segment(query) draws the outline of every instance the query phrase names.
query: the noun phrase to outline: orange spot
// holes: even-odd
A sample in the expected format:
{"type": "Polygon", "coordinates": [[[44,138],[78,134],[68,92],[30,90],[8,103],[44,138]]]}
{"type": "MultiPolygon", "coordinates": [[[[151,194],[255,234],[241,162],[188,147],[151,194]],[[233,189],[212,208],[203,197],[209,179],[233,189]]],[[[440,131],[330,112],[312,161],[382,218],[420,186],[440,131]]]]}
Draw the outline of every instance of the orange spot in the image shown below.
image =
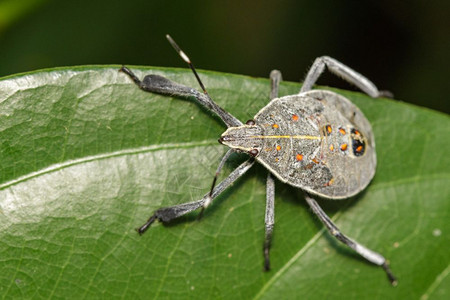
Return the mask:
{"type": "Polygon", "coordinates": [[[343,135],[347,134],[346,133],[345,129],[343,128],[339,128],[339,132],[343,135]]]}
{"type": "Polygon", "coordinates": [[[334,178],[333,178],[328,182],[323,185],[325,186],[329,186],[333,184],[334,182],[334,178]]]}
{"type": "Polygon", "coordinates": [[[340,147],[340,148],[342,151],[346,151],[348,146],[347,144],[342,144],[340,147]]]}
{"type": "Polygon", "coordinates": [[[298,161],[302,161],[303,159],[303,155],[299,154],[296,155],[296,160],[298,161]]]}
{"type": "Polygon", "coordinates": [[[358,152],[358,153],[362,151],[363,147],[364,146],[360,145],[356,148],[356,152],[358,152]]]}
{"type": "Polygon", "coordinates": [[[299,116],[295,114],[292,116],[292,120],[294,121],[298,121],[299,117],[299,116]]]}
{"type": "Polygon", "coordinates": [[[354,132],[354,134],[359,136],[360,134],[360,132],[359,131],[355,129],[353,132],[354,132]]]}
{"type": "Polygon", "coordinates": [[[329,125],[327,125],[326,128],[328,134],[331,134],[332,131],[332,127],[329,125]]]}
{"type": "Polygon", "coordinates": [[[334,151],[334,146],[332,143],[329,147],[330,151],[334,151]]]}
{"type": "Polygon", "coordinates": [[[281,146],[279,145],[277,145],[276,148],[277,151],[281,150],[281,146]]]}
{"type": "Polygon", "coordinates": [[[317,164],[320,162],[316,159],[318,158],[315,158],[311,160],[313,161],[313,162],[317,164]]]}
{"type": "Polygon", "coordinates": [[[279,128],[278,124],[273,124],[272,127],[275,128],[279,128]]]}

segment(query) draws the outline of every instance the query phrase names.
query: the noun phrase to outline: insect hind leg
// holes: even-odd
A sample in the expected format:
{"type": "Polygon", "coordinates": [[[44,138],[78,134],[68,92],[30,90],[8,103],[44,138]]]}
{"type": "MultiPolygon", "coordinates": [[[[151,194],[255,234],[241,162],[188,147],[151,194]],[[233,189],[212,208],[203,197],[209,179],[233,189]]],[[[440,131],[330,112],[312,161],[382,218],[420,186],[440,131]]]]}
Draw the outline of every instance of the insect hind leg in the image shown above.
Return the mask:
{"type": "Polygon", "coordinates": [[[389,267],[387,260],[380,254],[372,250],[367,248],[356,241],[351,239],[342,233],[340,230],[326,214],[312,196],[305,192],[305,198],[314,213],[326,227],[330,234],[332,234],[335,238],[355,251],[362,257],[368,261],[383,268],[389,280],[393,286],[397,286],[397,278],[393,274],[389,267]]]}

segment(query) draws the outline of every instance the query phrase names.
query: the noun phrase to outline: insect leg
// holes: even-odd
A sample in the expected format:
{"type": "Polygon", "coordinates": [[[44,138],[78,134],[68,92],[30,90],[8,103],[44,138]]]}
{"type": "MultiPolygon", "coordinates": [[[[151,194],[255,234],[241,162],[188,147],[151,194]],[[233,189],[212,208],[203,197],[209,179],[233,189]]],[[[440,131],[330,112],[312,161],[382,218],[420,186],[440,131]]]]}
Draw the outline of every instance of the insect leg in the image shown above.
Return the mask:
{"type": "Polygon", "coordinates": [[[128,75],[139,88],[145,91],[174,97],[194,97],[201,105],[217,114],[228,127],[243,125],[240,121],[232,115],[224,110],[213,101],[207,93],[201,93],[195,89],[179,84],[159,75],[153,74],[145,76],[142,82],[131,70],[124,66],[123,66],[118,70],[128,75]]]}
{"type": "Polygon", "coordinates": [[[157,219],[164,223],[170,222],[172,220],[184,215],[197,209],[204,206],[204,204],[208,197],[215,198],[239,178],[247,171],[251,168],[254,163],[254,159],[249,159],[243,163],[230,173],[228,177],[218,184],[211,195],[210,195],[209,191],[202,199],[196,201],[158,209],[154,213],[148,220],[145,224],[138,228],[137,230],[139,234],[143,234],[150,226],[157,219]]]}
{"type": "Polygon", "coordinates": [[[392,97],[391,93],[387,91],[379,91],[375,85],[368,79],[364,76],[338,61],[330,57],[327,56],[317,57],[307,74],[302,87],[300,93],[308,91],[312,89],[312,87],[316,82],[319,77],[324,71],[326,67],[332,73],[343,79],[349,83],[354,85],[366,93],[370,96],[374,98],[384,96],[388,97],[392,97]]]}
{"type": "MultiPolygon", "coordinates": [[[[275,183],[273,178],[270,172],[267,177],[266,186],[266,200],[265,223],[265,237],[263,246],[264,262],[264,270],[269,272],[270,268],[270,254],[269,256],[274,225],[274,212],[275,190],[275,183]]],[[[271,84],[270,100],[278,97],[279,85],[282,79],[281,71],[276,70],[272,70],[270,74],[271,84]]]]}
{"type": "Polygon", "coordinates": [[[278,97],[279,87],[280,82],[282,81],[282,76],[280,71],[276,70],[272,70],[270,74],[271,83],[271,87],[270,100],[271,100],[278,97]]]}
{"type": "Polygon", "coordinates": [[[382,255],[367,248],[356,241],[351,239],[342,233],[339,229],[326,214],[321,208],[317,202],[307,193],[305,193],[305,198],[312,210],[326,227],[329,232],[338,240],[357,252],[360,255],[368,261],[379,266],[383,267],[387,275],[389,280],[393,286],[397,286],[397,280],[391,271],[388,264],[386,260],[382,255]]]}
{"type": "Polygon", "coordinates": [[[264,256],[265,260],[264,265],[264,270],[269,272],[270,268],[270,260],[269,253],[271,245],[272,236],[275,219],[274,221],[274,212],[275,190],[275,183],[273,177],[269,172],[267,179],[266,188],[266,201],[265,224],[265,237],[263,249],[264,256]]]}
{"type": "Polygon", "coordinates": [[[202,216],[205,208],[209,206],[212,202],[213,198],[212,197],[218,176],[220,173],[225,163],[234,151],[233,149],[229,149],[226,153],[222,158],[216,171],[211,187],[209,195],[206,198],[204,202],[198,218],[200,219],[202,216]]]}

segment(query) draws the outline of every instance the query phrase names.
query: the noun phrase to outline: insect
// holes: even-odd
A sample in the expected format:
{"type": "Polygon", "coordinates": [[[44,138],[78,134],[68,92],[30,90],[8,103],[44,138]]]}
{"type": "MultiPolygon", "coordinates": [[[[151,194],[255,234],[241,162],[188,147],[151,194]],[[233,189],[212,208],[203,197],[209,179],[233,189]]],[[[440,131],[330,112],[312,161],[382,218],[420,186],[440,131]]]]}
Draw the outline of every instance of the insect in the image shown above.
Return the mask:
{"type": "Polygon", "coordinates": [[[129,69],[124,66],[119,70],[128,75],[140,89],[149,92],[178,97],[194,97],[199,103],[219,116],[228,128],[220,137],[219,142],[230,148],[219,163],[210,191],[201,200],[158,209],[138,231],[142,235],[156,219],[164,223],[201,208],[200,216],[217,196],[245,173],[257,161],[268,169],[265,218],[265,237],[263,245],[264,270],[270,270],[270,250],[274,224],[274,207],[275,189],[274,176],[283,182],[304,190],[306,200],[312,210],[333,236],[352,249],[369,262],[382,267],[392,285],[397,285],[397,280],[391,271],[387,261],[381,254],[369,249],[342,233],[321,208],[312,196],[319,196],[331,199],[343,199],[357,194],[367,186],[375,174],[376,162],[375,143],[371,125],[360,110],[346,98],[334,92],[323,90],[312,90],[313,85],[326,68],[331,72],[354,85],[372,97],[389,96],[389,92],[379,91],[373,83],[360,74],[331,57],[323,56],[316,59],[310,69],[298,94],[278,98],[278,90],[281,79],[281,73],[275,70],[270,73],[271,83],[270,102],[256,114],[254,118],[244,124],[228,112],[224,110],[211,99],[191,61],[168,34],[167,39],[183,60],[189,65],[203,92],[174,82],[164,77],[152,74],[145,76],[142,81],[129,69]],[[239,166],[216,186],[218,176],[225,162],[233,152],[243,152],[249,154],[250,158],[239,166]]]}

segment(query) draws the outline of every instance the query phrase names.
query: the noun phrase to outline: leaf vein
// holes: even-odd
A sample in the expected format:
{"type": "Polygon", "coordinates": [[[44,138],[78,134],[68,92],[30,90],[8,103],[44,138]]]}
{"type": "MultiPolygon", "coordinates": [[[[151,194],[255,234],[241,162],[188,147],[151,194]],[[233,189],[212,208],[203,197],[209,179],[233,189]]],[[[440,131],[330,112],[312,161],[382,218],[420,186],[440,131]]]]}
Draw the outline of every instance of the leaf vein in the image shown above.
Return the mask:
{"type": "Polygon", "coordinates": [[[84,157],[67,161],[60,163],[55,164],[34,172],[24,175],[12,180],[6,182],[0,185],[0,190],[5,189],[12,186],[45,174],[54,172],[76,165],[93,161],[128,155],[151,152],[162,150],[176,149],[181,148],[191,148],[203,146],[212,146],[218,143],[215,141],[204,140],[204,141],[181,143],[168,144],[154,145],[128,149],[124,149],[117,151],[89,156],[84,157]]]}
{"type": "Polygon", "coordinates": [[[427,300],[430,295],[438,286],[450,273],[450,265],[448,265],[443,271],[436,276],[435,280],[431,283],[429,287],[425,292],[420,298],[422,300],[427,300]]]}
{"type": "MultiPolygon", "coordinates": [[[[279,270],[275,274],[268,282],[264,284],[260,290],[253,299],[260,299],[268,289],[272,286],[274,282],[284,274],[289,268],[296,261],[312,246],[318,241],[320,236],[326,231],[324,227],[316,233],[292,258],[279,270]]],[[[341,212],[339,212],[332,218],[334,222],[341,216],[341,212]]]]}

